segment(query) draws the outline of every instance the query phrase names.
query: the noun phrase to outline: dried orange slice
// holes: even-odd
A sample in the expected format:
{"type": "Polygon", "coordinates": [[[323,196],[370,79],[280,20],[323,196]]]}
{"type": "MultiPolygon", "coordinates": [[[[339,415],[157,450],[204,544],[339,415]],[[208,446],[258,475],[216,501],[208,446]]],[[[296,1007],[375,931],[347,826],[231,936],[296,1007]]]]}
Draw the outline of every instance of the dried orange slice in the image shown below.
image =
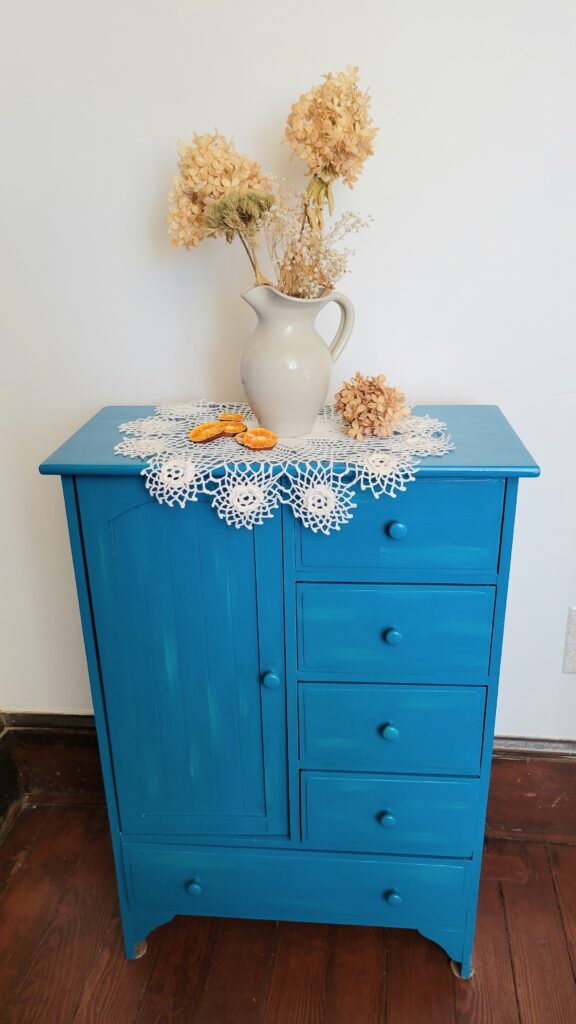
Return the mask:
{"type": "Polygon", "coordinates": [[[242,414],[238,413],[222,413],[218,417],[219,421],[226,422],[242,422],[243,418],[242,414]]]}
{"type": "Polygon", "coordinates": [[[278,435],[264,428],[252,428],[237,436],[237,440],[252,450],[265,450],[273,448],[278,443],[278,435]]]}
{"type": "Polygon", "coordinates": [[[188,438],[195,443],[203,443],[214,440],[220,437],[224,436],[224,425],[220,422],[213,421],[200,424],[191,431],[188,438]]]}
{"type": "Polygon", "coordinates": [[[224,436],[233,436],[238,435],[247,430],[247,426],[244,422],[235,420],[233,421],[225,422],[221,423],[224,436]]]}

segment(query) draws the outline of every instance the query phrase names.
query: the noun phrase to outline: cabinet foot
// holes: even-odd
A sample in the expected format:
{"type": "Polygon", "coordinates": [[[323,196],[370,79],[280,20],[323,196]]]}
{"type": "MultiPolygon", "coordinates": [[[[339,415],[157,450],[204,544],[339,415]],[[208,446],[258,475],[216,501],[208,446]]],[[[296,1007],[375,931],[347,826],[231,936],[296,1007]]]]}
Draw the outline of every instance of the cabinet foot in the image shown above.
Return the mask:
{"type": "Polygon", "coordinates": [[[450,966],[453,973],[459,980],[470,980],[476,973],[474,965],[470,963],[468,970],[463,973],[462,970],[462,965],[451,959],[450,962],[450,966]]]}
{"type": "Polygon", "coordinates": [[[147,953],[148,944],[146,940],[144,940],[135,944],[135,948],[134,959],[138,959],[143,957],[147,953]]]}

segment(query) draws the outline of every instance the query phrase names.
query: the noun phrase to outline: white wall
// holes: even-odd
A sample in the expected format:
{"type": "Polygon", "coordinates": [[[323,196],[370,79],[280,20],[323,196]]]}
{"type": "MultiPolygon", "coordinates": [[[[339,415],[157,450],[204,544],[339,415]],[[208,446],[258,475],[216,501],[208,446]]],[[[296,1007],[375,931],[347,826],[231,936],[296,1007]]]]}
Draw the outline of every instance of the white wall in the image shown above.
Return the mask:
{"type": "Polygon", "coordinates": [[[499,734],[576,738],[576,677],[560,674],[567,605],[576,601],[575,366],[575,208],[576,8],[572,0],[354,0],[295,0],[283,5],[212,0],[32,0],[25,4],[5,4],[0,49],[3,157],[0,161],[3,299],[0,308],[2,348],[2,616],[0,708],[89,711],[90,701],[59,482],[37,476],[36,464],[102,405],[182,399],[198,395],[240,397],[236,366],[239,345],[250,329],[252,315],[238,295],[251,281],[241,252],[212,241],[196,252],[170,250],[163,221],[178,137],[215,128],[235,136],[239,147],[277,173],[301,174],[280,142],[288,106],[325,71],[356,62],[371,87],[375,119],[381,127],[377,150],[353,194],[345,190],[342,204],[377,218],[370,234],[358,238],[354,270],[343,286],[357,307],[357,327],[333,384],[354,370],[385,371],[417,401],[498,403],[543,467],[541,480],[522,482],[510,593],[498,728],[499,734]]]}

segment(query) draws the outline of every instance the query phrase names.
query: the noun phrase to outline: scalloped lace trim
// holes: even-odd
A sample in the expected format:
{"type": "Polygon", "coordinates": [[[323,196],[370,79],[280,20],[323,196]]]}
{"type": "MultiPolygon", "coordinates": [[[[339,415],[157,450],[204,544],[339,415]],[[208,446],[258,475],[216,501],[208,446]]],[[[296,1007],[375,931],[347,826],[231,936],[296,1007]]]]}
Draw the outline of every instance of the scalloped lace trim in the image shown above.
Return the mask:
{"type": "Polygon", "coordinates": [[[242,403],[217,403],[200,400],[195,402],[158,405],[153,416],[121,424],[119,430],[126,436],[114,447],[117,454],[145,459],[148,463],[142,471],[147,489],[161,503],[183,507],[201,494],[208,494],[219,517],[229,525],[251,529],[272,516],[281,503],[288,505],[305,527],[327,534],[340,528],[353,517],[356,489],[369,490],[377,499],[383,494],[393,497],[414,479],[421,457],[441,456],[455,447],[445,431],[445,424],[433,418],[414,416],[405,417],[400,428],[389,438],[369,438],[359,441],[344,434],[341,420],[330,405],[323,408],[310,435],[298,438],[281,438],[273,450],[251,453],[247,463],[246,450],[229,437],[198,445],[192,444],[187,438],[193,427],[204,421],[217,419],[221,412],[240,412],[249,425],[257,425],[250,408],[242,403]]]}

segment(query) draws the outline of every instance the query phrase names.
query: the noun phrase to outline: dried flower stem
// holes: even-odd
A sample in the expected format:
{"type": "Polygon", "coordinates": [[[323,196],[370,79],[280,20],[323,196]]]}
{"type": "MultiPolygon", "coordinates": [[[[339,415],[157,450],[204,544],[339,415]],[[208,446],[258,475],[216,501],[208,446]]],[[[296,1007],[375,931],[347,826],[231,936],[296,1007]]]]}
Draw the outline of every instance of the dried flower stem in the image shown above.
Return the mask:
{"type": "Polygon", "coordinates": [[[255,250],[251,248],[240,231],[236,231],[237,234],[248,256],[254,272],[257,285],[271,285],[271,283],[263,274],[259,266],[255,250]]]}

